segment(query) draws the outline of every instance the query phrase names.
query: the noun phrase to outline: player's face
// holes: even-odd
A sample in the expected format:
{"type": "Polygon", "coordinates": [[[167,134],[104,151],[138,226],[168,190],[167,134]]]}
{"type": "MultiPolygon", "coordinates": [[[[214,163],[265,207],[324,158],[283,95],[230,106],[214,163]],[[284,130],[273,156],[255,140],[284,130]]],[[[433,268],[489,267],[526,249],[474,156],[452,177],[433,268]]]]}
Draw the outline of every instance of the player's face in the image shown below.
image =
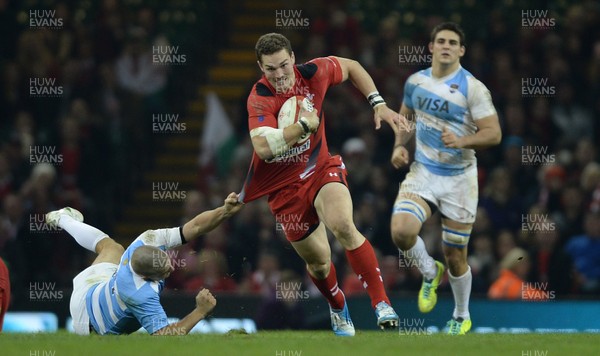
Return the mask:
{"type": "Polygon", "coordinates": [[[293,87],[295,80],[294,70],[295,58],[293,52],[290,54],[284,49],[269,55],[262,55],[261,61],[258,62],[259,67],[264,74],[266,78],[277,91],[278,92],[287,92],[293,87]]]}
{"type": "Polygon", "coordinates": [[[433,62],[445,65],[451,65],[457,63],[464,54],[465,52],[465,47],[460,44],[460,38],[458,34],[449,30],[443,30],[438,32],[433,43],[429,43],[429,48],[432,54],[432,60],[433,62]]]}

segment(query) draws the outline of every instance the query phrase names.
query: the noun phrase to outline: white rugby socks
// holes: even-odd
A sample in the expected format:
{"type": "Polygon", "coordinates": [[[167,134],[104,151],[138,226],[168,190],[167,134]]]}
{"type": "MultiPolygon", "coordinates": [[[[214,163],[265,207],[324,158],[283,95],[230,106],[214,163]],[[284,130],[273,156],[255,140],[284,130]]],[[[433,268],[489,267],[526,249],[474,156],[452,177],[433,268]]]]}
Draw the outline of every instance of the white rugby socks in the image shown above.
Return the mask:
{"type": "Polygon", "coordinates": [[[99,241],[105,238],[110,238],[107,234],[92,226],[76,220],[70,216],[61,214],[58,224],[61,228],[68,232],[81,246],[93,252],[96,252],[95,247],[99,241]]]}
{"type": "Polygon", "coordinates": [[[420,236],[417,236],[417,240],[414,246],[408,250],[404,251],[400,250],[407,261],[409,266],[416,266],[420,271],[426,279],[432,279],[436,277],[437,271],[435,261],[428,253],[425,246],[424,242],[420,236]]]}
{"type": "Polygon", "coordinates": [[[455,308],[453,313],[453,317],[456,318],[470,319],[470,314],[468,309],[469,305],[469,300],[471,291],[472,283],[472,275],[470,266],[468,266],[467,272],[461,276],[457,277],[453,276],[448,269],[448,274],[449,282],[451,286],[453,292],[455,303],[455,308]]]}

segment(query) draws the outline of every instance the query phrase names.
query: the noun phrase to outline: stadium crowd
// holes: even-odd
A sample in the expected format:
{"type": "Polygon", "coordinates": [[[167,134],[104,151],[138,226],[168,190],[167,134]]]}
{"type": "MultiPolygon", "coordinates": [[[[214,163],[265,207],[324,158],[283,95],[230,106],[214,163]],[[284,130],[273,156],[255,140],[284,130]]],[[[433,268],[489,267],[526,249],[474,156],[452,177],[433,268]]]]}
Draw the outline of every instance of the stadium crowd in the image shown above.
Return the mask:
{"type": "MultiPolygon", "coordinates": [[[[466,54],[461,64],[489,87],[503,127],[503,142],[495,148],[477,152],[481,201],[469,246],[469,263],[473,272],[473,296],[485,296],[503,269],[514,267],[503,259],[515,251],[527,251],[529,267],[519,273],[523,281],[538,282],[558,297],[600,295],[600,74],[600,6],[592,0],[564,6],[555,1],[546,16],[556,20],[551,28],[523,26],[521,9],[513,6],[489,12],[469,0],[457,10],[418,8],[408,11],[391,1],[375,2],[339,1],[306,10],[311,14],[309,30],[301,30],[305,41],[295,50],[297,62],[329,54],[358,59],[372,76],[390,108],[400,108],[405,79],[428,63],[405,63],[400,55],[409,49],[426,48],[430,28],[448,18],[424,13],[446,13],[466,29],[466,54]],[[546,89],[545,94],[529,94],[531,89],[546,89]]],[[[1,92],[0,97],[0,256],[8,263],[15,296],[26,291],[28,281],[56,281],[59,287],[70,288],[72,278],[87,265],[86,256],[70,239],[61,239],[50,231],[31,231],[31,222],[40,222],[44,213],[68,205],[83,211],[87,221],[111,231],[134,186],[152,163],[154,138],[135,128],[148,111],[175,105],[167,83],[169,74],[162,67],[136,61],[155,41],[168,41],[151,6],[125,12],[116,1],[104,0],[89,27],[78,23],[76,6],[56,3],[57,16],[65,21],[60,32],[32,29],[18,21],[23,10],[13,2],[0,2],[0,22],[3,35],[0,41],[1,92]],[[29,78],[59,77],[63,92],[60,96],[31,97],[29,78]],[[56,152],[44,152],[61,158],[60,164],[31,161],[39,152],[34,147],[56,147],[56,152]]],[[[389,162],[393,140],[391,129],[373,130],[372,110],[365,99],[348,84],[331,89],[324,105],[330,150],[345,157],[357,226],[376,248],[388,292],[417,292],[422,280],[416,268],[405,267],[390,239],[389,224],[392,204],[406,170],[395,171],[389,162]]],[[[179,268],[167,282],[168,289],[194,292],[203,286],[215,293],[260,293],[268,300],[275,298],[275,283],[298,281],[316,296],[303,266],[270,214],[265,200],[251,203],[227,223],[181,250],[179,268]]],[[[230,108],[239,143],[226,177],[214,177],[211,186],[189,192],[182,208],[182,222],[214,206],[232,190],[241,188],[253,149],[247,132],[244,94],[238,108],[230,108]]],[[[346,296],[366,292],[347,265],[342,247],[331,238],[332,254],[346,296]]],[[[421,235],[434,259],[442,258],[439,217],[428,220],[421,235]]],[[[448,283],[441,285],[441,293],[450,293],[448,283]]],[[[190,166],[190,174],[197,174],[199,168],[190,166]]]]}

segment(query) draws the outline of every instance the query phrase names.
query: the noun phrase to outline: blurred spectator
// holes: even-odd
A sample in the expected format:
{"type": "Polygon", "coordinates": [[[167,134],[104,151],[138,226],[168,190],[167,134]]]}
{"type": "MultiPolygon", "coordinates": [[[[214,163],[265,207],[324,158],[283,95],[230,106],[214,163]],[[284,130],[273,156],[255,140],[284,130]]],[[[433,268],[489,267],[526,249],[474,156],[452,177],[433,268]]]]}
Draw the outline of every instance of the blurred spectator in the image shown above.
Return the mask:
{"type": "Polygon", "coordinates": [[[35,213],[45,213],[49,211],[55,210],[56,202],[58,199],[58,190],[56,184],[57,175],[56,168],[52,165],[48,163],[37,163],[34,167],[28,180],[23,185],[20,192],[21,196],[25,198],[25,203],[29,210],[35,213]]]}
{"type": "Polygon", "coordinates": [[[520,182],[514,188],[519,194],[519,196],[526,196],[529,192],[531,186],[535,184],[535,169],[533,166],[524,163],[524,158],[529,161],[529,158],[525,158],[523,153],[525,144],[524,140],[518,136],[507,136],[503,141],[503,152],[504,166],[507,170],[510,176],[511,182],[520,182]]]}
{"type": "MultiPolygon", "coordinates": [[[[15,62],[9,62],[4,64],[0,71],[0,94],[0,114],[4,117],[10,117],[14,116],[19,107],[22,105],[25,99],[26,95],[21,88],[20,83],[23,79],[21,76],[19,65],[15,62]]],[[[4,132],[8,132],[5,126],[8,120],[4,120],[0,127],[4,132]]]]}
{"type": "Polygon", "coordinates": [[[35,123],[31,114],[27,111],[19,111],[17,114],[15,119],[14,130],[12,134],[18,141],[21,145],[21,154],[23,158],[28,158],[30,154],[30,148],[36,144],[35,131],[35,123]]]}
{"type": "Polygon", "coordinates": [[[580,183],[585,195],[586,200],[586,204],[590,210],[595,212],[600,211],[600,165],[596,162],[590,162],[584,169],[581,175],[581,179],[580,183]]]}
{"type": "Polygon", "coordinates": [[[551,111],[552,119],[562,135],[559,140],[562,145],[569,146],[574,146],[581,138],[590,138],[594,131],[592,114],[587,108],[576,102],[574,89],[571,83],[565,82],[558,86],[557,95],[557,100],[551,111]]]}
{"type": "Polygon", "coordinates": [[[597,156],[598,148],[596,144],[588,137],[584,137],[579,140],[576,146],[575,151],[575,162],[574,172],[570,172],[573,178],[578,180],[583,170],[588,164],[593,162],[597,160],[597,156]]]}
{"type": "Polygon", "coordinates": [[[548,219],[546,228],[542,229],[537,229],[533,235],[532,247],[530,251],[532,259],[532,268],[534,279],[542,283],[547,283],[548,289],[554,291],[557,295],[562,296],[566,295],[572,292],[572,273],[569,267],[572,264],[570,256],[563,251],[561,243],[561,231],[557,225],[552,219],[548,219]]]}
{"type": "Polygon", "coordinates": [[[168,111],[164,102],[164,90],[167,83],[166,66],[153,63],[152,47],[147,34],[143,28],[133,27],[128,32],[126,48],[115,64],[115,72],[118,85],[123,89],[124,96],[123,105],[123,117],[126,123],[126,129],[133,137],[131,148],[135,151],[134,161],[143,169],[151,166],[150,159],[153,153],[153,136],[151,132],[152,115],[168,111]]]}
{"type": "Polygon", "coordinates": [[[487,212],[494,228],[497,229],[504,228],[515,229],[519,227],[520,221],[520,213],[522,209],[521,201],[519,197],[516,193],[515,185],[508,171],[505,167],[497,167],[491,173],[487,184],[485,188],[481,199],[479,205],[484,208],[487,212]]]}
{"type": "Polygon", "coordinates": [[[529,123],[529,134],[530,138],[535,139],[539,145],[547,147],[552,151],[556,143],[554,139],[557,135],[557,129],[551,119],[550,106],[550,102],[548,98],[544,97],[535,97],[530,107],[529,114],[527,115],[529,123]]]}
{"type": "Polygon", "coordinates": [[[503,135],[512,136],[522,137],[525,135],[526,131],[525,111],[523,106],[519,103],[510,103],[504,108],[506,126],[503,131],[503,135]]]}
{"type": "Polygon", "coordinates": [[[281,281],[280,261],[276,252],[266,250],[261,252],[259,256],[257,269],[246,279],[240,284],[240,292],[246,292],[257,293],[267,298],[272,298],[276,290],[276,284],[281,281]]]}
{"type": "Polygon", "coordinates": [[[148,35],[144,29],[139,27],[129,29],[127,46],[123,54],[116,62],[116,72],[119,85],[121,86],[132,94],[143,97],[155,94],[159,92],[165,87],[167,78],[164,66],[157,65],[153,63],[152,48],[149,42],[148,35]]]}
{"type": "MultiPolygon", "coordinates": [[[[351,188],[360,192],[368,190],[369,184],[369,178],[372,167],[372,159],[368,153],[365,141],[358,137],[354,137],[345,141],[342,147],[342,151],[344,162],[348,170],[353,173],[348,175],[348,183],[351,188]]],[[[356,201],[358,197],[354,197],[356,201]]]]}
{"type": "Polygon", "coordinates": [[[215,250],[223,253],[227,252],[228,243],[228,239],[227,226],[225,225],[221,225],[208,233],[207,233],[203,239],[203,243],[202,248],[207,249],[215,250]]]}
{"type": "Polygon", "coordinates": [[[548,299],[545,295],[544,291],[531,286],[526,282],[530,269],[530,262],[528,254],[524,249],[518,248],[512,248],[502,260],[500,264],[501,270],[500,275],[491,285],[488,292],[488,297],[492,299],[509,299],[513,300],[517,299],[528,300],[544,300],[548,299]]]}
{"type": "Polygon", "coordinates": [[[255,319],[257,324],[257,328],[266,330],[275,329],[290,329],[294,330],[306,328],[305,313],[302,307],[302,301],[307,300],[308,292],[300,288],[295,288],[302,285],[302,279],[291,270],[284,270],[281,274],[281,278],[279,284],[279,289],[271,296],[265,299],[259,310],[255,319]]]}
{"type": "Polygon", "coordinates": [[[61,197],[64,203],[60,206],[71,206],[77,209],[82,209],[84,198],[79,187],[81,169],[83,168],[86,159],[81,148],[80,124],[76,118],[72,117],[65,117],[61,123],[61,140],[59,152],[62,157],[62,163],[59,167],[59,183],[62,192],[61,197]]]}
{"type": "Polygon", "coordinates": [[[328,52],[340,57],[354,58],[358,50],[358,42],[355,40],[359,37],[360,29],[356,20],[345,12],[338,3],[334,2],[327,3],[326,8],[318,13],[324,15],[319,17],[311,24],[311,28],[314,33],[319,35],[327,41],[327,50],[319,54],[321,55],[328,52]]]}
{"type": "Polygon", "coordinates": [[[398,49],[399,41],[398,34],[400,33],[399,28],[400,17],[398,12],[390,12],[380,20],[378,32],[376,49],[379,54],[377,62],[377,66],[389,66],[393,63],[398,63],[398,49]]]}
{"type": "Polygon", "coordinates": [[[572,236],[581,234],[583,231],[583,219],[585,211],[585,198],[582,189],[577,184],[569,184],[562,189],[561,196],[561,209],[555,214],[553,216],[560,228],[566,236],[572,236]]]}
{"type": "Polygon", "coordinates": [[[183,203],[182,216],[177,224],[182,225],[193,219],[197,215],[201,213],[210,209],[207,203],[205,194],[196,190],[192,190],[187,192],[186,197],[183,203]]]}
{"type": "Polygon", "coordinates": [[[476,219],[473,225],[472,236],[483,234],[491,234],[493,231],[493,227],[491,221],[487,212],[483,207],[479,206],[476,213],[476,219]]]}
{"type": "Polygon", "coordinates": [[[561,193],[566,181],[566,172],[561,165],[550,165],[546,166],[542,166],[538,172],[538,178],[540,182],[537,194],[537,203],[544,207],[548,212],[553,213],[559,210],[561,205],[561,193]]]}
{"type": "Polygon", "coordinates": [[[600,293],[600,212],[590,212],[585,215],[584,231],[584,235],[574,236],[570,238],[565,247],[565,251],[569,254],[573,261],[573,265],[575,273],[576,282],[579,292],[596,294],[600,293]]]}
{"type": "Polygon", "coordinates": [[[227,262],[224,254],[220,251],[209,249],[203,249],[197,256],[197,269],[195,275],[188,272],[188,277],[185,282],[184,289],[191,292],[206,288],[213,292],[231,292],[235,291],[237,287],[235,281],[228,275],[227,268],[227,262]]]}
{"type": "Polygon", "coordinates": [[[102,0],[100,7],[96,15],[94,37],[94,49],[95,57],[99,59],[99,62],[104,63],[110,62],[117,58],[121,43],[125,35],[124,29],[126,25],[124,16],[125,8],[121,6],[117,0],[102,0]]]}
{"type": "Polygon", "coordinates": [[[480,234],[471,237],[470,243],[472,247],[469,252],[468,263],[471,268],[473,277],[472,288],[472,293],[484,293],[488,290],[495,264],[496,263],[494,255],[494,245],[491,236],[487,234],[480,234]]]}
{"type": "Polygon", "coordinates": [[[504,229],[499,231],[495,242],[495,250],[498,262],[499,261],[503,260],[506,256],[513,248],[517,247],[516,240],[514,234],[510,230],[504,229]]]}
{"type": "Polygon", "coordinates": [[[51,72],[56,70],[56,63],[51,50],[47,46],[45,37],[49,35],[46,31],[40,31],[35,29],[31,29],[24,32],[20,35],[16,58],[20,67],[20,71],[25,78],[41,78],[50,76],[51,72]]]}
{"type": "Polygon", "coordinates": [[[0,199],[4,199],[8,194],[12,192],[14,188],[13,185],[14,184],[8,160],[5,154],[0,150],[0,199]]]}

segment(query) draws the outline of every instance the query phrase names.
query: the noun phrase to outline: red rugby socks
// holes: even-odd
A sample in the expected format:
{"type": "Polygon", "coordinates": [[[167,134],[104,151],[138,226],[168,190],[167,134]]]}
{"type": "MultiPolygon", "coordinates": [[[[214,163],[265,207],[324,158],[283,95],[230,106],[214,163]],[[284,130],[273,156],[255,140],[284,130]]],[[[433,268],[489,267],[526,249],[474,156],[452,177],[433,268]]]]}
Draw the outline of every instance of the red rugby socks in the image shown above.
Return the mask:
{"type": "Polygon", "coordinates": [[[345,303],[343,295],[341,290],[338,286],[336,274],[336,270],[332,262],[330,268],[329,274],[325,279],[319,280],[315,278],[309,273],[309,275],[315,285],[326,299],[327,299],[332,308],[340,310],[344,308],[345,303]]]}
{"type": "Polygon", "coordinates": [[[391,305],[385,291],[378,263],[373,249],[369,241],[365,239],[365,242],[359,247],[353,250],[346,250],[346,256],[353,270],[357,275],[370,297],[373,309],[379,302],[384,301],[390,305],[391,305]]]}

